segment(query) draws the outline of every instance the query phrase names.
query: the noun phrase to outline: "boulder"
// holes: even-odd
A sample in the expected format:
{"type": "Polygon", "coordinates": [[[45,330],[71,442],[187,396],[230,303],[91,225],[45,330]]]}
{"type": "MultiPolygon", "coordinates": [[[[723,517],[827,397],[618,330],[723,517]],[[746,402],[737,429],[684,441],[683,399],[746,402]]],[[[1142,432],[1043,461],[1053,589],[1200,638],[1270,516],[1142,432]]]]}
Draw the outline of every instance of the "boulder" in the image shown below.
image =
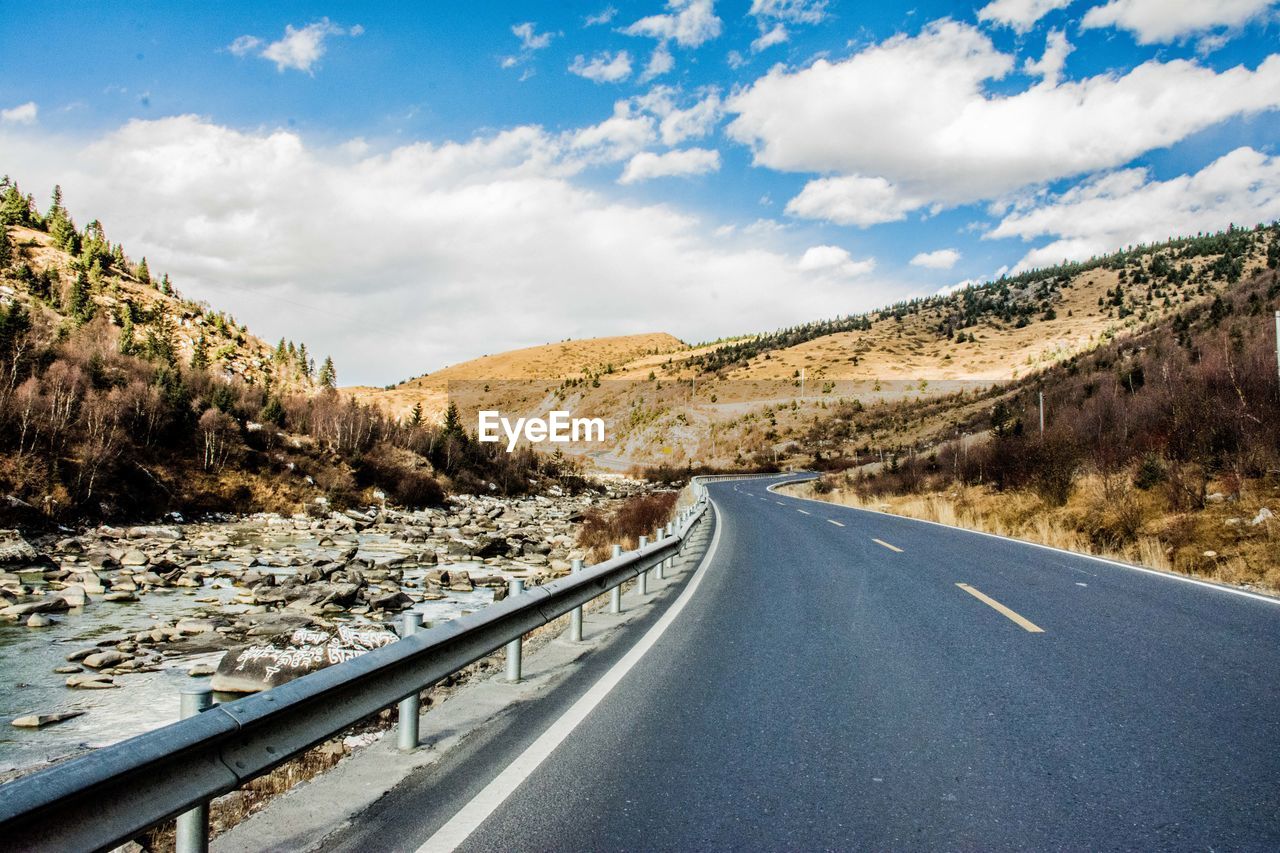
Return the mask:
{"type": "Polygon", "coordinates": [[[65,683],[67,687],[75,689],[106,689],[118,687],[111,677],[100,673],[85,673],[68,677],[65,683]]]}
{"type": "Polygon", "coordinates": [[[85,711],[63,711],[46,714],[35,714],[18,717],[11,721],[11,725],[22,728],[41,728],[45,726],[65,721],[83,715],[85,711]]]}
{"type": "Polygon", "coordinates": [[[126,539],[158,539],[172,541],[177,541],[183,538],[182,531],[177,526],[159,525],[147,525],[143,526],[136,526],[128,528],[126,532],[126,539]]]}
{"type": "Polygon", "coordinates": [[[117,665],[131,659],[131,655],[115,650],[105,650],[86,656],[81,663],[92,669],[101,669],[117,665]]]}
{"type": "Polygon", "coordinates": [[[140,550],[136,549],[129,549],[121,557],[119,561],[122,566],[142,566],[147,565],[149,561],[147,555],[140,550]]]}
{"type": "Polygon", "coordinates": [[[0,531],[0,565],[20,563],[30,563],[36,560],[37,554],[33,547],[14,531],[0,531]]]}
{"type": "Polygon", "coordinates": [[[401,611],[413,605],[413,600],[405,593],[399,590],[392,592],[387,592],[370,596],[368,600],[372,608],[390,611],[401,611]]]}
{"type": "Polygon", "coordinates": [[[210,686],[217,692],[250,693],[271,688],[331,665],[336,664],[395,641],[397,636],[390,631],[368,630],[362,631],[342,625],[336,633],[299,628],[281,642],[270,645],[255,645],[228,651],[220,661],[210,686]]]}

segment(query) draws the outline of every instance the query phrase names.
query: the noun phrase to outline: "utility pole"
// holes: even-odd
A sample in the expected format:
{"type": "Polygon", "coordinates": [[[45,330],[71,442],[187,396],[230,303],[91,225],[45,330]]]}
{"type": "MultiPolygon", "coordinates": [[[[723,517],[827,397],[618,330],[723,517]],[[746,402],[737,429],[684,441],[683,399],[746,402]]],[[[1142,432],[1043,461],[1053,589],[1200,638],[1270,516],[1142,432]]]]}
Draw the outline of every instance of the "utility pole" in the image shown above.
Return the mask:
{"type": "Polygon", "coordinates": [[[1043,436],[1045,427],[1044,402],[1044,397],[1043,392],[1039,392],[1039,427],[1040,435],[1043,436]]]}

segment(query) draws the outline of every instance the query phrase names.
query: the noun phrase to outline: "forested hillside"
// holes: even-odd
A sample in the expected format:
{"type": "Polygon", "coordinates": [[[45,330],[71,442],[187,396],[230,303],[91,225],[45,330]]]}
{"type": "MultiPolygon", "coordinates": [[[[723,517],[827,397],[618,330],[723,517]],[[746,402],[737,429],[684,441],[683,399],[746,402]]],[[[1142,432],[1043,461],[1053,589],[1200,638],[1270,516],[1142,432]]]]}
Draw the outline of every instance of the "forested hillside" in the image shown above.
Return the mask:
{"type": "Polygon", "coordinates": [[[326,357],[318,366],[305,344],[283,341],[268,346],[228,315],[180,296],[168,275],[151,272],[145,258],[131,259],[95,219],[81,229],[71,220],[57,188],[45,213],[6,176],[0,183],[0,522],[30,523],[154,515],[168,510],[181,512],[319,509],[368,497],[378,488],[394,501],[414,505],[439,501],[442,487],[520,492],[541,476],[563,474],[561,463],[540,463],[531,453],[509,455],[474,445],[456,420],[441,425],[414,418],[394,420],[337,392],[335,364],[326,357]]]}

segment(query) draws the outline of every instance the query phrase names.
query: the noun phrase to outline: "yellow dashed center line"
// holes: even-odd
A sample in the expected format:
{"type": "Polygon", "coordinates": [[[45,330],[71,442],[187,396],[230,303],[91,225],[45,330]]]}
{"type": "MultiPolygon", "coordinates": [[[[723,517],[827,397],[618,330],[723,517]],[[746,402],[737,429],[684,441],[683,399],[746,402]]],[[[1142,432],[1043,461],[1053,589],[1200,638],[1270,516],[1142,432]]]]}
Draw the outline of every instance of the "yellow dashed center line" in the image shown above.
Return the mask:
{"type": "Polygon", "coordinates": [[[958,587],[994,609],[1030,633],[1044,633],[1043,629],[1009,608],[978,590],[964,583],[956,583],[958,587]]]}
{"type": "Polygon", "coordinates": [[[873,538],[872,541],[896,553],[902,553],[903,549],[897,547],[877,538],[873,538]]]}
{"type": "Polygon", "coordinates": [[[844,527],[844,524],[838,521],[831,519],[827,519],[827,522],[839,527],[844,527]]]}

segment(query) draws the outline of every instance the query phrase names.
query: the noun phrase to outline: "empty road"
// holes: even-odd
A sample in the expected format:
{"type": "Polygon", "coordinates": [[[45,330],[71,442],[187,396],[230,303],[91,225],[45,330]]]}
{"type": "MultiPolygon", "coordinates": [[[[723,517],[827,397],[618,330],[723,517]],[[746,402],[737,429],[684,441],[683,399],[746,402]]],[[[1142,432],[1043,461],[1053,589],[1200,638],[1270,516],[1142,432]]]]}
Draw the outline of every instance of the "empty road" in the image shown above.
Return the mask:
{"type": "MultiPolygon", "coordinates": [[[[583,717],[582,700],[628,649],[611,649],[546,699],[518,710],[499,734],[388,801],[332,844],[333,849],[430,849],[458,845],[461,850],[750,849],[1275,849],[1280,847],[1280,604],[997,538],[770,493],[767,480],[711,484],[718,522],[713,554],[683,589],[667,628],[583,717]],[[538,762],[525,762],[510,789],[495,793],[491,781],[577,707],[577,725],[538,762]]],[[[657,614],[632,632],[637,640],[657,622],[657,614]]]]}

